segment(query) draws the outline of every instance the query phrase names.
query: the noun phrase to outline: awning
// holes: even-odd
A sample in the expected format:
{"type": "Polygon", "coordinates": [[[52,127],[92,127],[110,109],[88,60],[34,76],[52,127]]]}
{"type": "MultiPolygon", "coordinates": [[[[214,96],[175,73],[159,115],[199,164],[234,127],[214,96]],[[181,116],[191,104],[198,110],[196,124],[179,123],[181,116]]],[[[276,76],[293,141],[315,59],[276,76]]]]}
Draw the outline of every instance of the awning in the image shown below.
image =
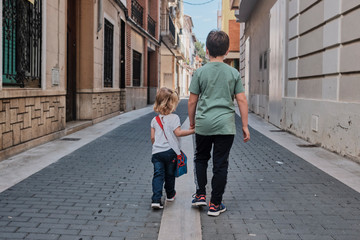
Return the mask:
{"type": "Polygon", "coordinates": [[[241,22],[246,22],[250,16],[255,7],[258,2],[258,0],[240,0],[239,10],[238,15],[234,15],[236,16],[238,21],[241,22]]]}
{"type": "Polygon", "coordinates": [[[229,52],[225,57],[224,59],[239,59],[240,57],[240,52],[229,52]]]}

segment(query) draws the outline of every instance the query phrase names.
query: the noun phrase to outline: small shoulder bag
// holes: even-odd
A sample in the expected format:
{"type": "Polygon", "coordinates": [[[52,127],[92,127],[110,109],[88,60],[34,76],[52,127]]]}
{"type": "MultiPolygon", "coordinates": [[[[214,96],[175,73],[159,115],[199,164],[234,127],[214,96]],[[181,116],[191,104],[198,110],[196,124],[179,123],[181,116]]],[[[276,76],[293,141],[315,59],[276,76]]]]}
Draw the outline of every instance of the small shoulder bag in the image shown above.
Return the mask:
{"type": "MultiPolygon", "coordinates": [[[[187,157],[185,153],[181,150],[180,151],[180,155],[177,155],[177,167],[175,173],[175,177],[179,177],[187,173],[187,157]]],[[[163,132],[166,139],[167,139],[163,126],[162,122],[161,121],[159,116],[156,116],[156,120],[161,128],[163,132]]],[[[172,149],[175,151],[173,147],[172,149]]]]}

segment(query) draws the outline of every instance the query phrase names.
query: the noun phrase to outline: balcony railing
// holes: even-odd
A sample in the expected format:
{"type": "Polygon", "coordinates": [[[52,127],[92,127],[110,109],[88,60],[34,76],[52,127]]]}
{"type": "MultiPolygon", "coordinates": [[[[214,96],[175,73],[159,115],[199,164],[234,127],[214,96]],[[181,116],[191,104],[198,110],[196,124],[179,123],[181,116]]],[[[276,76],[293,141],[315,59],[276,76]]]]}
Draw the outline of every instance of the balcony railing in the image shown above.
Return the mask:
{"type": "Polygon", "coordinates": [[[156,23],[148,14],[148,32],[154,37],[155,37],[156,27],[156,23]]]}
{"type": "Polygon", "coordinates": [[[166,35],[171,35],[173,40],[175,40],[175,26],[173,21],[171,17],[168,13],[164,14],[161,14],[161,32],[165,34],[166,35]]]}
{"type": "Polygon", "coordinates": [[[177,34],[176,48],[179,53],[179,55],[178,56],[184,59],[185,59],[185,48],[182,42],[181,41],[179,34],[177,34]]]}
{"type": "Polygon", "coordinates": [[[132,0],[131,12],[131,16],[133,20],[141,26],[143,26],[143,8],[136,0],[132,0]]]}

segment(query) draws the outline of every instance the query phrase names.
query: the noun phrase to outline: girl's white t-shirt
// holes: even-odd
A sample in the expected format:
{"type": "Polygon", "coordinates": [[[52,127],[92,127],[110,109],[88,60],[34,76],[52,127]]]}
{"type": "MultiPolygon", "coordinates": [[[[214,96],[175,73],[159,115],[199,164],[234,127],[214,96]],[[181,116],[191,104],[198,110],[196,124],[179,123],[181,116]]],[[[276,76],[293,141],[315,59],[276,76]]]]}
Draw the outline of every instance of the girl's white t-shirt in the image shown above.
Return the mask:
{"type": "Polygon", "coordinates": [[[153,118],[151,122],[151,127],[155,129],[155,141],[153,145],[152,146],[152,154],[156,154],[157,153],[166,151],[172,148],[176,153],[178,156],[180,153],[180,142],[178,138],[176,136],[173,131],[177,128],[181,126],[180,124],[180,120],[178,115],[171,113],[173,114],[163,115],[159,115],[162,122],[166,137],[165,136],[160,126],[156,120],[156,117],[153,118]]]}

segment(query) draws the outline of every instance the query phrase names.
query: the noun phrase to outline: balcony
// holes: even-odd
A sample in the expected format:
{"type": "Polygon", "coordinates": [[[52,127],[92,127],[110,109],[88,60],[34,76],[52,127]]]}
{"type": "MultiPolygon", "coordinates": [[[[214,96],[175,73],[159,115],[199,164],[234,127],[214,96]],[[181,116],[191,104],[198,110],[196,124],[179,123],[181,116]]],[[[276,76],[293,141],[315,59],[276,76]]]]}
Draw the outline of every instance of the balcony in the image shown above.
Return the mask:
{"type": "Polygon", "coordinates": [[[173,47],[175,44],[175,26],[173,21],[171,17],[168,13],[164,14],[161,14],[161,35],[164,41],[169,47],[173,47]]]}
{"type": "Polygon", "coordinates": [[[136,0],[132,0],[131,3],[132,3],[131,10],[131,18],[138,24],[142,27],[143,27],[143,8],[136,0]]]}
{"type": "Polygon", "coordinates": [[[176,57],[180,59],[185,60],[185,48],[182,42],[181,41],[179,34],[177,34],[176,48],[175,48],[177,52],[176,55],[176,57]]]}
{"type": "Polygon", "coordinates": [[[156,29],[156,23],[148,14],[148,32],[154,37],[155,37],[156,29]]]}
{"type": "Polygon", "coordinates": [[[257,5],[258,0],[240,0],[239,8],[239,12],[237,16],[236,14],[237,20],[237,21],[242,22],[246,22],[249,18],[252,13],[253,9],[254,10],[256,3],[257,5]]]}

